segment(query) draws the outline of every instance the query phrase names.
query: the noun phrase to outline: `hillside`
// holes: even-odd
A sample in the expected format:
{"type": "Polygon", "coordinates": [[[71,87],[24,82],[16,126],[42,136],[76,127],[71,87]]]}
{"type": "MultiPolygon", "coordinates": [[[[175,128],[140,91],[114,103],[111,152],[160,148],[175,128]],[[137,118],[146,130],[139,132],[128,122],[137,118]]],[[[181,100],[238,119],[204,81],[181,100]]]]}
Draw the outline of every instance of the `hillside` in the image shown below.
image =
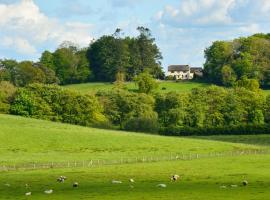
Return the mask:
{"type": "Polygon", "coordinates": [[[0,133],[0,143],[1,163],[13,163],[38,162],[47,162],[51,161],[55,162],[70,161],[78,161],[94,159],[107,159],[107,160],[148,156],[153,156],[158,157],[163,156],[167,156],[171,154],[192,153],[202,154],[212,152],[225,152],[243,149],[253,148],[260,148],[254,146],[196,139],[185,138],[167,137],[134,133],[89,128],[38,120],[6,115],[0,115],[0,122],[1,126],[0,133]]]}
{"type": "MultiPolygon", "coordinates": [[[[160,92],[168,92],[172,91],[183,92],[187,92],[191,91],[191,89],[195,88],[206,87],[210,85],[211,84],[196,82],[190,82],[186,81],[181,82],[167,81],[163,81],[159,83],[159,86],[157,90],[155,91],[160,92]]],[[[86,83],[84,84],[79,84],[69,85],[65,86],[65,87],[86,93],[89,92],[100,90],[109,90],[113,88],[114,86],[113,84],[109,83],[86,83]]],[[[131,82],[130,83],[126,83],[126,86],[128,90],[137,90],[135,83],[131,82]]]]}
{"type": "MultiPolygon", "coordinates": [[[[0,199],[22,200],[27,199],[24,193],[31,192],[32,199],[39,200],[49,199],[53,200],[94,199],[99,200],[106,199],[110,200],[125,199],[145,199],[149,200],[160,199],[173,200],[177,196],[181,196],[187,200],[191,199],[196,200],[204,199],[217,200],[237,199],[244,200],[251,198],[255,200],[267,199],[269,197],[270,159],[269,154],[250,155],[240,154],[233,156],[228,156],[206,157],[191,160],[165,161],[142,163],[91,166],[78,166],[49,169],[23,170],[0,172],[0,199]],[[58,183],[55,179],[61,175],[69,177],[64,183],[58,183]],[[181,176],[180,181],[171,182],[170,177],[173,173],[181,176]],[[242,187],[241,183],[245,178],[249,181],[249,187],[242,187]],[[112,184],[112,180],[121,180],[123,184],[112,184]],[[75,181],[80,183],[78,188],[71,188],[75,181]],[[49,189],[53,189],[53,193],[49,195],[43,192],[49,189]],[[159,183],[166,184],[166,188],[157,187],[159,183]],[[129,178],[135,179],[135,183],[130,183],[129,178]]],[[[159,136],[89,128],[7,115],[0,115],[0,142],[1,164],[8,164],[48,162],[77,161],[96,159],[110,159],[131,158],[137,156],[154,156],[169,155],[179,153],[193,153],[204,154],[217,152],[221,153],[234,151],[268,149],[270,143],[263,143],[255,139],[269,140],[269,136],[231,136],[227,138],[223,136],[190,138],[163,137],[159,136]],[[214,140],[226,140],[236,143],[224,142],[214,140]],[[243,142],[248,144],[242,144],[237,142],[243,142]]]]}

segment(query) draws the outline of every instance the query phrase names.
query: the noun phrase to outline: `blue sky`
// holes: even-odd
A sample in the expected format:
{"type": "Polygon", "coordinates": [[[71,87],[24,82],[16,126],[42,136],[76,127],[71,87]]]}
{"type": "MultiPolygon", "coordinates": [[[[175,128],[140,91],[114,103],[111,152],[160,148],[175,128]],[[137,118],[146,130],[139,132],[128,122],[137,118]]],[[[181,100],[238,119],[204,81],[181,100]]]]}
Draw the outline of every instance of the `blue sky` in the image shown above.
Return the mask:
{"type": "Polygon", "coordinates": [[[99,37],[104,34],[112,34],[117,27],[122,28],[125,34],[134,36],[137,34],[136,27],[141,26],[146,26],[150,28],[154,37],[163,54],[164,59],[162,63],[165,70],[169,64],[189,64],[193,66],[202,66],[204,62],[204,49],[210,45],[214,40],[230,40],[236,37],[246,36],[259,32],[265,33],[270,32],[270,0],[90,0],[0,0],[0,59],[7,58],[12,58],[20,60],[30,59],[35,61],[39,59],[41,52],[47,49],[54,51],[60,43],[66,40],[72,41],[82,46],[88,46],[91,40],[99,37]]]}

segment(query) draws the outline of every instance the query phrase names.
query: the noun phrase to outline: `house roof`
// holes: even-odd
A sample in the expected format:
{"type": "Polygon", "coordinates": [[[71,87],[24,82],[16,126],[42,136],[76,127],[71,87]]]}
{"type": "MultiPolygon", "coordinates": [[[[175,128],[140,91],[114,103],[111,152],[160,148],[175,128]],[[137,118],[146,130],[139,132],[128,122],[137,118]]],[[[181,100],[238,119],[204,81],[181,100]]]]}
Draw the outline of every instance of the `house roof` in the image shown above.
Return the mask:
{"type": "Polygon", "coordinates": [[[192,67],[190,68],[191,72],[196,72],[194,71],[198,72],[202,72],[203,70],[203,68],[199,67],[192,67]]]}
{"type": "Polygon", "coordinates": [[[190,69],[189,65],[171,65],[168,67],[168,71],[186,71],[190,70],[190,69]]]}

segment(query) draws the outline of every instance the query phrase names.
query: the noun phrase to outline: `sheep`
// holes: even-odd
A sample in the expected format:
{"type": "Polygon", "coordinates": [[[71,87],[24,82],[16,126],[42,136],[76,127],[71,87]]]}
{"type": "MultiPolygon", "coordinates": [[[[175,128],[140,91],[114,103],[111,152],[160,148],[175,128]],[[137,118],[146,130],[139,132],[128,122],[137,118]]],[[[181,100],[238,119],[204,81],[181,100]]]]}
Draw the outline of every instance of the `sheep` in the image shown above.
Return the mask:
{"type": "Polygon", "coordinates": [[[53,190],[51,189],[49,190],[45,190],[44,193],[47,194],[52,194],[53,192],[53,190]]]}
{"type": "Polygon", "coordinates": [[[112,183],[115,184],[122,184],[122,181],[112,180],[112,183]]]}
{"type": "Polygon", "coordinates": [[[5,186],[10,187],[10,185],[11,184],[8,183],[4,184],[5,186]]]}
{"type": "Polygon", "coordinates": [[[79,184],[78,182],[74,182],[73,185],[74,188],[76,188],[80,185],[79,184]]]}
{"type": "Polygon", "coordinates": [[[231,185],[232,188],[234,188],[238,187],[238,185],[231,185]]]}
{"type": "Polygon", "coordinates": [[[57,178],[57,182],[63,183],[67,178],[64,176],[59,176],[61,177],[57,178]]]}
{"type": "Polygon", "coordinates": [[[222,189],[226,189],[228,187],[224,185],[223,185],[219,187],[222,189]]]}
{"type": "Polygon", "coordinates": [[[165,184],[158,184],[157,187],[166,188],[168,186],[165,184]]]}
{"type": "Polygon", "coordinates": [[[181,178],[180,177],[179,175],[174,175],[171,177],[171,181],[176,181],[181,178]]]}
{"type": "Polygon", "coordinates": [[[245,180],[242,182],[243,186],[247,186],[248,185],[248,181],[246,180],[245,180]]]}
{"type": "Polygon", "coordinates": [[[128,180],[132,183],[136,182],[133,180],[135,179],[133,179],[128,180]]]}
{"type": "Polygon", "coordinates": [[[33,194],[31,192],[27,192],[26,194],[25,192],[25,196],[31,196],[33,194]]]}

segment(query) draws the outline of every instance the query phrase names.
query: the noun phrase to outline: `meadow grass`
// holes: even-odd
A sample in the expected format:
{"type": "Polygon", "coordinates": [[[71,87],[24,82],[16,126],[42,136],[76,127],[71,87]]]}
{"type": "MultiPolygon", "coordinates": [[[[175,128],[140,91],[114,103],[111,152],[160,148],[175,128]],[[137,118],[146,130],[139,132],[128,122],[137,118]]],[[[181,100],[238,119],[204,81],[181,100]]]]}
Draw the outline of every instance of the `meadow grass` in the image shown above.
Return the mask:
{"type": "MultiPolygon", "coordinates": [[[[4,171],[0,172],[0,200],[23,200],[27,199],[42,200],[72,200],[76,199],[89,200],[111,200],[126,199],[131,200],[144,199],[151,200],[160,199],[173,200],[177,199],[190,200],[245,200],[249,199],[256,200],[268,200],[270,195],[270,154],[256,155],[227,156],[202,158],[183,161],[164,161],[149,163],[141,163],[110,165],[106,166],[102,165],[85,168],[73,168],[33,170],[4,171]],[[170,182],[170,176],[174,174],[179,174],[182,179],[177,182],[170,182]],[[62,175],[67,176],[67,180],[63,183],[59,183],[55,180],[62,175]],[[246,188],[242,186],[242,180],[248,180],[249,184],[246,188]],[[121,180],[123,184],[112,184],[111,180],[121,180]],[[72,188],[72,182],[79,182],[79,188],[72,188]],[[48,195],[43,192],[49,189],[53,189],[53,193],[48,195]],[[166,188],[157,188],[160,183],[167,184],[166,188]],[[30,197],[25,196],[25,192],[33,192],[30,197]],[[136,183],[129,183],[130,178],[134,179],[136,183]],[[235,184],[239,187],[230,187],[235,184]]],[[[156,155],[167,155],[171,153],[199,153],[222,152],[251,149],[269,149],[270,143],[262,140],[269,140],[269,135],[247,136],[217,136],[193,138],[169,137],[96,129],[52,122],[7,115],[0,115],[0,154],[1,163],[16,163],[81,160],[87,160],[96,158],[105,159],[115,159],[125,157],[156,155]]]]}
{"type": "Polygon", "coordinates": [[[130,164],[115,166],[98,167],[89,169],[57,169],[33,171],[24,171],[0,173],[0,199],[10,200],[25,199],[45,200],[46,199],[57,200],[64,199],[68,200],[81,199],[86,200],[90,199],[101,200],[108,200],[129,199],[133,200],[142,199],[152,200],[157,199],[161,199],[172,200],[176,199],[191,200],[200,200],[204,199],[211,200],[245,200],[249,199],[256,200],[268,200],[270,195],[270,155],[257,155],[251,157],[249,156],[202,159],[187,161],[162,162],[156,163],[130,164]],[[169,177],[173,174],[178,174],[182,177],[180,181],[176,182],[171,182],[169,177]],[[63,183],[57,183],[56,180],[61,174],[67,176],[67,180],[63,183]],[[49,195],[44,194],[44,190],[53,189],[53,194],[49,195]],[[247,180],[250,184],[246,187],[242,186],[242,180],[247,180]],[[72,183],[76,181],[80,184],[78,188],[72,188],[72,183]],[[119,180],[123,182],[122,184],[112,184],[111,180],[119,180]],[[166,184],[167,188],[158,188],[157,185],[161,183],[166,184]],[[26,198],[24,193],[32,191],[32,196],[26,198]],[[129,183],[130,178],[134,179],[135,183],[129,183]],[[25,184],[29,184],[29,188],[25,188],[25,184]],[[238,187],[231,187],[231,185],[237,185],[238,187]],[[226,188],[221,188],[221,186],[226,186],[226,188]],[[8,183],[10,187],[5,186],[8,183]]]}
{"type": "Polygon", "coordinates": [[[105,130],[58,123],[15,116],[7,115],[0,115],[0,151],[1,157],[0,164],[8,163],[47,162],[84,161],[82,160],[100,159],[109,160],[125,158],[133,158],[147,156],[155,156],[153,157],[167,156],[171,154],[192,153],[205,154],[211,152],[226,152],[244,149],[257,149],[261,147],[250,145],[236,144],[225,142],[221,142],[198,139],[174,137],[168,137],[120,131],[105,130]]]}
{"type": "MultiPolygon", "coordinates": [[[[173,91],[182,93],[191,92],[191,90],[195,88],[199,88],[208,87],[212,85],[213,84],[203,82],[189,81],[182,81],[178,82],[172,81],[162,81],[160,82],[159,83],[159,87],[154,91],[157,92],[164,93],[171,92],[173,91]]],[[[109,91],[113,89],[114,87],[115,86],[111,83],[99,82],[100,83],[95,82],[91,83],[87,83],[79,84],[67,85],[63,87],[78,91],[82,93],[94,93],[98,91],[109,91]]],[[[126,84],[125,82],[125,87],[130,91],[137,91],[138,89],[134,82],[127,82],[126,84]]],[[[270,95],[270,90],[263,90],[264,95],[270,95]]]]}
{"type": "MultiPolygon", "coordinates": [[[[193,88],[197,88],[210,86],[210,84],[206,83],[190,81],[174,82],[176,81],[161,81],[160,83],[159,81],[159,86],[156,92],[164,92],[162,93],[174,91],[179,92],[190,92],[193,88]]],[[[112,89],[113,89],[114,85],[111,83],[87,83],[83,84],[78,84],[64,86],[67,88],[72,89],[85,93],[100,91],[108,91],[112,89]]],[[[138,88],[135,84],[134,82],[127,82],[129,83],[125,83],[126,88],[131,91],[136,91],[138,88]]]]}

